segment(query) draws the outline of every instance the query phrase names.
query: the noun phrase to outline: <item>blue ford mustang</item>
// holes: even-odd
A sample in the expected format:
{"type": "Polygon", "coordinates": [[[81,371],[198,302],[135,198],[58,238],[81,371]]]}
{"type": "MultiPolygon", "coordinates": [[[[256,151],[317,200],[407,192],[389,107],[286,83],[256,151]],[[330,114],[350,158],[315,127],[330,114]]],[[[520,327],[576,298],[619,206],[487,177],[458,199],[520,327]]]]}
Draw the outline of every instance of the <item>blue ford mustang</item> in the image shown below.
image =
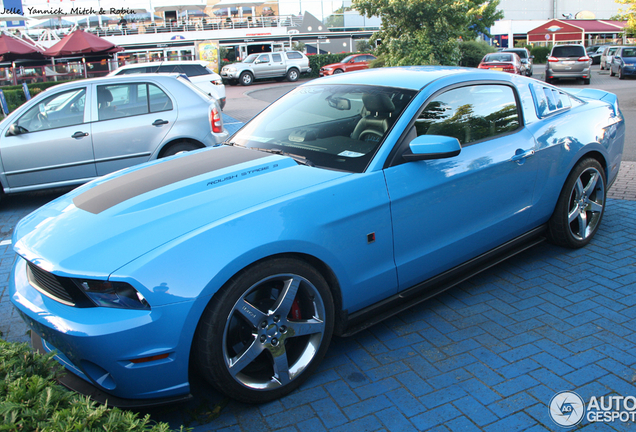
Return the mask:
{"type": "Polygon", "coordinates": [[[34,342],[47,351],[57,351],[57,360],[94,390],[122,400],[176,399],[190,393],[189,375],[195,369],[222,392],[245,402],[269,401],[293,390],[318,366],[333,334],[350,335],[401,311],[546,238],[558,245],[575,248],[585,246],[597,231],[603,215],[607,190],[616,178],[622,156],[625,127],[615,94],[588,89],[572,94],[533,79],[503,73],[460,68],[410,67],[337,75],[306,83],[279,100],[241,129],[224,145],[130,168],[86,184],[25,217],[14,231],[14,246],[18,256],[10,283],[11,299],[33,330],[34,342]]]}

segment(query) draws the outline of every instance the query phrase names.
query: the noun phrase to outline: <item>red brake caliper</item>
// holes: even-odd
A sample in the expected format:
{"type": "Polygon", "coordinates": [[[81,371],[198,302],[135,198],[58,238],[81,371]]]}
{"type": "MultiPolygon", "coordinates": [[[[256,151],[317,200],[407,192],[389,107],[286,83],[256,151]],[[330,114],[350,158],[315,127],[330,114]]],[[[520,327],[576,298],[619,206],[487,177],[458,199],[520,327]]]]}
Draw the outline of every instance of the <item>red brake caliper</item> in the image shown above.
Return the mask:
{"type": "Polygon", "coordinates": [[[293,320],[300,320],[302,319],[300,307],[297,298],[295,298],[292,305],[290,313],[292,321],[293,320]]]}

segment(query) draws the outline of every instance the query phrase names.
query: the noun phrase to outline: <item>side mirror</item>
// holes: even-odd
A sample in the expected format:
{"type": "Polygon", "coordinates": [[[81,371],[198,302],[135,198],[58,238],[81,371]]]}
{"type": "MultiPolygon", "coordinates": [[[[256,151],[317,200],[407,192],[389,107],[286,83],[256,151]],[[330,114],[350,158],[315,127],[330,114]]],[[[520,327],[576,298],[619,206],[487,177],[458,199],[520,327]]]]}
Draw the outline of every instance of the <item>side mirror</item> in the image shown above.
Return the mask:
{"type": "Polygon", "coordinates": [[[536,57],[532,55],[528,58],[533,59],[536,57]]]}
{"type": "Polygon", "coordinates": [[[15,136],[28,132],[24,127],[20,126],[16,123],[12,123],[9,127],[7,131],[6,136],[15,136]]]}
{"type": "Polygon", "coordinates": [[[412,154],[404,154],[403,158],[408,161],[429,160],[448,158],[459,155],[461,151],[461,145],[456,138],[438,135],[420,135],[410,142],[409,147],[412,154]]]}

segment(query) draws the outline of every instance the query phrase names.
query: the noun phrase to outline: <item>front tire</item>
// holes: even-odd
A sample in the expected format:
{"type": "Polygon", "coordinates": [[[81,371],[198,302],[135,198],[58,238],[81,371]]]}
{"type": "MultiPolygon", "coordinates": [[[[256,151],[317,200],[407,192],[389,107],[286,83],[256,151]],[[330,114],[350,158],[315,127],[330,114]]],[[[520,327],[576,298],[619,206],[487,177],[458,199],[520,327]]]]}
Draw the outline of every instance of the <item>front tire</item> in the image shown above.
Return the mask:
{"type": "Polygon", "coordinates": [[[548,224],[550,240],[557,245],[570,248],[579,248],[588,244],[596,233],[601,222],[605,207],[606,193],[606,179],[604,170],[598,161],[592,158],[587,158],[579,162],[570,173],[563,187],[554,212],[548,224]]]}
{"type": "Polygon", "coordinates": [[[253,82],[253,77],[251,73],[247,72],[243,72],[239,77],[239,81],[242,86],[248,86],[252,84],[253,82]]]}
{"type": "Polygon", "coordinates": [[[338,74],[343,73],[343,70],[341,69],[337,69],[335,70],[334,70],[333,74],[338,74]]]}
{"type": "Polygon", "coordinates": [[[623,71],[623,70],[621,67],[618,72],[618,76],[620,80],[623,80],[625,77],[623,71]]]}
{"type": "Polygon", "coordinates": [[[612,68],[610,66],[609,70],[609,74],[611,77],[615,76],[615,75],[612,68]]]}
{"type": "Polygon", "coordinates": [[[233,398],[248,403],[262,403],[282,397],[295,389],[310,376],[325,355],[333,332],[334,310],[331,293],[327,283],[320,273],[305,262],[294,258],[277,258],[258,263],[237,274],[216,294],[201,318],[194,341],[193,357],[201,372],[210,383],[220,391],[233,398]]]}

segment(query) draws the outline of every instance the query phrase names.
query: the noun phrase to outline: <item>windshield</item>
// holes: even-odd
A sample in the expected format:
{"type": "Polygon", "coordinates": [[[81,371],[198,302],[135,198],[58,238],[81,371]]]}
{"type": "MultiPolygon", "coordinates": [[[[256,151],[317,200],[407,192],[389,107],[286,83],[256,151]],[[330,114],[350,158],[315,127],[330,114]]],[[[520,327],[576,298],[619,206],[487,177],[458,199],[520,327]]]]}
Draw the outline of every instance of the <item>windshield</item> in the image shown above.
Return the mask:
{"type": "Polygon", "coordinates": [[[259,54],[252,54],[248,56],[243,60],[243,63],[252,63],[255,61],[259,54]]]}
{"type": "Polygon", "coordinates": [[[297,88],[273,104],[250,122],[230,139],[233,145],[281,151],[305,158],[312,164],[319,167],[352,172],[363,172],[369,162],[394,124],[414,95],[415,91],[385,87],[352,85],[310,85],[297,88]]]}

